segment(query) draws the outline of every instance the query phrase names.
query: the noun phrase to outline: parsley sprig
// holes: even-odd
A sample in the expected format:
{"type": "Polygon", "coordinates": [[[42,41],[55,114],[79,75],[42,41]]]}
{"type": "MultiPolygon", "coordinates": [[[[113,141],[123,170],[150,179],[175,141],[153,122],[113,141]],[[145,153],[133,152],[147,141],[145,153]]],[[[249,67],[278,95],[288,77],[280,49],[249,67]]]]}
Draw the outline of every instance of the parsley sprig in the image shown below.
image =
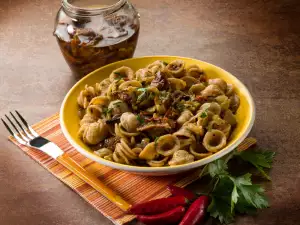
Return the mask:
{"type": "Polygon", "coordinates": [[[270,178],[264,170],[266,168],[271,168],[272,163],[275,153],[270,151],[254,150],[247,150],[249,151],[238,152],[236,151],[227,156],[223,159],[219,159],[206,165],[202,171],[202,175],[209,175],[211,178],[212,188],[210,192],[211,200],[208,210],[211,216],[226,224],[233,222],[234,218],[237,213],[248,214],[254,214],[257,210],[269,207],[268,199],[265,195],[263,187],[257,184],[253,184],[251,179],[252,175],[250,172],[243,175],[237,176],[232,175],[228,167],[228,162],[234,157],[238,157],[243,160],[250,163],[261,172],[263,176],[270,180],[270,178]]]}

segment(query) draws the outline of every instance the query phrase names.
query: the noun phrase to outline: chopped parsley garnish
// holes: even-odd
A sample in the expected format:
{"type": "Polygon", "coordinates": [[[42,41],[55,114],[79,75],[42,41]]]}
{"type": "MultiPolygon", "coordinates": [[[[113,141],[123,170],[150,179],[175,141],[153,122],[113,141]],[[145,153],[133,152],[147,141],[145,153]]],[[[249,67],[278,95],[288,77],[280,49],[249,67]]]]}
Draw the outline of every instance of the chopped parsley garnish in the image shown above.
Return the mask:
{"type": "Polygon", "coordinates": [[[183,112],[185,108],[185,105],[181,103],[177,103],[176,108],[178,110],[181,112],[183,112]]]}
{"type": "Polygon", "coordinates": [[[205,111],[203,111],[200,116],[202,118],[206,118],[207,116],[207,112],[205,111]]]}
{"type": "Polygon", "coordinates": [[[145,98],[147,94],[147,89],[145,88],[139,88],[136,90],[142,93],[140,94],[139,95],[137,99],[137,103],[138,102],[145,98]]]}
{"type": "Polygon", "coordinates": [[[145,120],[139,113],[137,116],[137,120],[138,120],[140,124],[142,124],[146,121],[145,120]]]}
{"type": "Polygon", "coordinates": [[[120,80],[124,78],[124,76],[119,72],[114,72],[114,74],[118,76],[115,77],[115,80],[120,80]]]}
{"type": "Polygon", "coordinates": [[[112,108],[104,108],[103,111],[104,115],[107,115],[111,113],[112,112],[112,108]]]}
{"type": "Polygon", "coordinates": [[[166,67],[168,64],[168,63],[164,61],[163,62],[163,63],[166,67]]]}

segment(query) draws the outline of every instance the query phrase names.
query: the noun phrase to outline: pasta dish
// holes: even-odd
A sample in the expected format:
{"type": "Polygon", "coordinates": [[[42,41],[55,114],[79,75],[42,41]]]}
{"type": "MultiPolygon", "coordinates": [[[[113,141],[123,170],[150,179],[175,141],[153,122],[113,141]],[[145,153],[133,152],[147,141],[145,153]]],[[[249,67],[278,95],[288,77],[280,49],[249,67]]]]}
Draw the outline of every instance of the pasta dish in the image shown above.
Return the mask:
{"type": "Polygon", "coordinates": [[[109,77],[91,86],[86,85],[77,98],[79,109],[80,123],[79,136],[99,157],[118,163],[139,166],[149,166],[153,167],[172,166],[189,163],[209,156],[219,151],[225,147],[236,124],[235,114],[239,106],[239,96],[235,93],[233,85],[227,84],[224,80],[219,78],[209,79],[209,74],[197,65],[186,66],[183,60],[175,60],[168,63],[161,61],[156,61],[144,68],[134,71],[130,67],[123,66],[111,72],[109,77]]]}

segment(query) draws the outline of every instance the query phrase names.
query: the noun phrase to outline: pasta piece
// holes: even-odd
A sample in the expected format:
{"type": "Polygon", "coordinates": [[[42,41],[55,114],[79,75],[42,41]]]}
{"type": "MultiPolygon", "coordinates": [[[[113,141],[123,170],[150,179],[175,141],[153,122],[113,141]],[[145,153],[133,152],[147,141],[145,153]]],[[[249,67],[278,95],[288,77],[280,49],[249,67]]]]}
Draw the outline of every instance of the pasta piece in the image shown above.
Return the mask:
{"type": "Polygon", "coordinates": [[[145,68],[143,69],[138,69],[140,70],[136,71],[136,74],[135,75],[137,80],[141,82],[145,82],[147,84],[151,83],[154,79],[155,77],[154,73],[153,73],[147,69],[145,68]]]}
{"type": "Polygon", "coordinates": [[[81,120],[80,122],[80,126],[84,126],[82,125],[93,123],[97,121],[97,118],[90,114],[85,114],[81,120]]]}
{"type": "Polygon", "coordinates": [[[92,116],[96,118],[101,118],[102,113],[104,112],[104,108],[102,106],[98,105],[89,105],[86,111],[87,111],[87,114],[92,116]]]}
{"type": "Polygon", "coordinates": [[[110,102],[110,103],[108,107],[108,110],[112,113],[110,114],[114,116],[117,115],[121,115],[126,112],[129,112],[130,111],[128,105],[124,102],[121,100],[117,100],[110,102]]]}
{"type": "Polygon", "coordinates": [[[159,60],[156,61],[147,66],[147,69],[154,75],[159,71],[161,72],[165,70],[165,66],[163,62],[159,60]]]}
{"type": "Polygon", "coordinates": [[[137,136],[140,134],[137,132],[131,132],[133,133],[125,131],[123,127],[119,124],[116,123],[115,126],[115,131],[114,129],[116,136],[123,138],[130,138],[131,140],[131,137],[137,136]]]}
{"type": "Polygon", "coordinates": [[[196,159],[200,159],[205,158],[213,154],[212,152],[207,152],[207,151],[202,144],[195,143],[191,145],[190,144],[190,149],[189,149],[191,154],[195,156],[196,159]],[[199,149],[200,149],[200,151],[196,151],[199,149]]]}
{"type": "Polygon", "coordinates": [[[195,136],[192,134],[191,130],[188,129],[187,126],[183,126],[181,129],[174,133],[172,134],[175,136],[179,139],[180,147],[180,149],[188,149],[191,144],[197,141],[196,140],[195,136]]]}
{"type": "Polygon", "coordinates": [[[231,125],[224,120],[219,117],[218,115],[214,115],[213,118],[213,120],[209,122],[208,126],[207,127],[208,130],[213,129],[219,130],[223,132],[225,134],[226,138],[228,138],[230,134],[231,129],[231,125]]]}
{"type": "Polygon", "coordinates": [[[235,117],[231,110],[226,110],[224,114],[224,120],[228,123],[233,126],[236,125],[237,122],[235,117]]]}
{"type": "Polygon", "coordinates": [[[197,125],[192,123],[188,123],[186,126],[187,129],[191,131],[194,135],[201,136],[205,135],[204,134],[204,130],[202,126],[197,126],[197,125]]]}
{"type": "Polygon", "coordinates": [[[158,153],[164,156],[169,156],[175,153],[180,148],[180,144],[179,140],[176,136],[169,134],[162,136],[157,139],[156,144],[156,148],[158,153]]]}
{"type": "Polygon", "coordinates": [[[115,70],[110,74],[109,78],[111,82],[114,82],[115,80],[122,79],[127,79],[132,80],[134,77],[134,72],[131,68],[124,66],[121,67],[115,70]]]}
{"type": "Polygon", "coordinates": [[[130,112],[127,112],[123,113],[120,119],[121,126],[128,132],[134,133],[132,132],[137,132],[137,128],[140,124],[139,120],[138,120],[136,115],[130,112]]]}
{"type": "Polygon", "coordinates": [[[101,148],[101,149],[94,151],[94,153],[102,158],[106,159],[111,161],[112,159],[112,157],[113,151],[107,148],[101,148]]]}
{"type": "Polygon", "coordinates": [[[98,97],[94,97],[90,102],[88,107],[87,108],[87,114],[89,114],[99,119],[104,112],[108,105],[109,101],[109,99],[107,97],[103,96],[96,96],[98,97]]]}
{"type": "Polygon", "coordinates": [[[224,92],[225,92],[227,88],[227,84],[224,80],[219,78],[214,78],[216,79],[209,79],[208,82],[210,85],[217,85],[220,89],[221,90],[224,92]]]}
{"type": "Polygon", "coordinates": [[[186,89],[188,89],[193,85],[198,83],[198,80],[195,78],[191,76],[185,76],[179,79],[183,80],[186,84],[185,90],[186,89]]]}
{"type": "Polygon", "coordinates": [[[203,110],[212,112],[213,114],[220,115],[221,111],[221,107],[218,103],[214,102],[210,102],[212,103],[204,103],[200,108],[200,110],[204,111],[203,110]]]}
{"type": "Polygon", "coordinates": [[[177,122],[180,127],[186,122],[190,120],[193,116],[192,112],[188,110],[184,110],[179,117],[178,116],[177,122]]]}
{"type": "Polygon", "coordinates": [[[208,124],[207,128],[208,130],[213,129],[218,129],[218,127],[223,125],[227,122],[225,120],[221,119],[218,115],[214,115],[212,119],[208,124]]]}
{"type": "Polygon", "coordinates": [[[121,85],[117,88],[122,91],[128,89],[128,87],[132,87],[141,88],[142,86],[142,85],[139,81],[133,80],[124,82],[121,84],[119,84],[121,85]]]}
{"type": "Polygon", "coordinates": [[[90,105],[96,105],[107,106],[109,103],[109,99],[105,96],[98,96],[93,98],[92,98],[89,104],[90,105]]]}
{"type": "Polygon", "coordinates": [[[124,80],[117,80],[113,81],[109,86],[106,94],[106,96],[111,100],[117,99],[116,98],[118,92],[118,88],[120,84],[124,83],[124,80]]]}
{"type": "Polygon", "coordinates": [[[187,151],[183,150],[179,150],[177,151],[173,154],[173,155],[171,159],[171,160],[167,163],[171,166],[179,165],[189,163],[194,161],[194,157],[193,155],[188,153],[187,151]]]}
{"type": "Polygon", "coordinates": [[[182,79],[172,78],[168,78],[168,81],[170,86],[173,91],[177,90],[181,90],[185,89],[186,85],[185,81],[181,80],[182,79]]]}
{"type": "Polygon", "coordinates": [[[189,76],[196,78],[199,78],[204,75],[204,73],[203,69],[202,69],[197,65],[193,65],[189,66],[186,70],[186,75],[189,76]]]}
{"type": "Polygon", "coordinates": [[[112,157],[114,161],[119,163],[131,165],[130,161],[138,158],[138,154],[130,148],[124,139],[121,139],[120,143],[117,144],[114,152],[112,157]]]}
{"type": "Polygon", "coordinates": [[[148,160],[147,163],[149,165],[152,167],[161,167],[165,165],[169,158],[170,157],[164,157],[163,159],[159,160],[148,160]]]}
{"type": "Polygon", "coordinates": [[[230,97],[233,93],[234,95],[234,86],[231,84],[227,84],[226,93],[225,91],[226,96],[230,97]]]}
{"type": "Polygon", "coordinates": [[[96,83],[95,87],[96,93],[97,95],[101,95],[104,96],[106,94],[110,84],[111,84],[111,82],[109,78],[107,78],[103,80],[99,83],[96,83]]]}
{"type": "Polygon", "coordinates": [[[166,72],[170,74],[176,78],[180,78],[180,77],[184,76],[185,70],[184,71],[185,63],[183,60],[175,60],[171,62],[166,66],[166,72]]]}
{"type": "Polygon", "coordinates": [[[145,148],[140,152],[139,157],[140,159],[151,160],[155,159],[158,154],[156,150],[156,147],[154,142],[150,142],[152,143],[147,144],[145,148]]]}
{"type": "Polygon", "coordinates": [[[236,94],[232,94],[234,95],[230,96],[230,108],[234,114],[236,112],[240,104],[240,99],[238,95],[236,94]]]}
{"type": "Polygon", "coordinates": [[[213,129],[209,131],[208,131],[205,135],[203,139],[203,146],[208,150],[206,151],[212,152],[216,152],[220,150],[224,147],[226,146],[226,137],[224,133],[218,130],[213,129]]]}
{"type": "Polygon", "coordinates": [[[230,101],[228,97],[225,95],[219,95],[221,96],[217,96],[215,99],[221,107],[222,111],[226,110],[228,109],[230,105],[230,101]]]}
{"type": "Polygon", "coordinates": [[[212,84],[208,85],[201,93],[201,95],[204,97],[215,97],[219,95],[223,95],[224,94],[222,90],[219,87],[219,86],[212,84]]]}
{"type": "Polygon", "coordinates": [[[79,137],[82,139],[84,143],[88,144],[93,145],[97,144],[106,138],[108,134],[108,128],[106,124],[103,120],[99,119],[97,122],[86,124],[80,127],[79,133],[79,137]]]}
{"type": "Polygon", "coordinates": [[[84,90],[81,91],[77,99],[77,102],[80,107],[84,108],[84,109],[88,107],[89,103],[89,102],[92,98],[96,96],[96,92],[94,87],[86,85],[84,90]]]}
{"type": "Polygon", "coordinates": [[[206,88],[204,84],[200,83],[199,84],[195,84],[190,87],[189,92],[190,93],[194,94],[195,95],[200,95],[202,91],[206,88]]]}

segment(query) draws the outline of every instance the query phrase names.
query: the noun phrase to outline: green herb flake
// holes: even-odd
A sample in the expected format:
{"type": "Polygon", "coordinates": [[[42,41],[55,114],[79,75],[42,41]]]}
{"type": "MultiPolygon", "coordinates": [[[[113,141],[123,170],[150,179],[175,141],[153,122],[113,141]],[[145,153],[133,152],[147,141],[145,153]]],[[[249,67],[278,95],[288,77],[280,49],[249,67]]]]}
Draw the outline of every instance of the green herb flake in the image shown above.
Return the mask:
{"type": "Polygon", "coordinates": [[[163,62],[163,63],[166,67],[168,64],[168,63],[164,61],[163,62]]]}
{"type": "Polygon", "coordinates": [[[176,109],[181,112],[183,112],[185,108],[185,105],[181,103],[179,103],[176,105],[176,109]]]}
{"type": "Polygon", "coordinates": [[[208,116],[206,111],[203,111],[200,116],[202,118],[206,118],[208,116]]]}
{"type": "Polygon", "coordinates": [[[140,124],[144,124],[145,121],[143,117],[139,114],[137,116],[137,120],[138,120],[140,124]]]}

